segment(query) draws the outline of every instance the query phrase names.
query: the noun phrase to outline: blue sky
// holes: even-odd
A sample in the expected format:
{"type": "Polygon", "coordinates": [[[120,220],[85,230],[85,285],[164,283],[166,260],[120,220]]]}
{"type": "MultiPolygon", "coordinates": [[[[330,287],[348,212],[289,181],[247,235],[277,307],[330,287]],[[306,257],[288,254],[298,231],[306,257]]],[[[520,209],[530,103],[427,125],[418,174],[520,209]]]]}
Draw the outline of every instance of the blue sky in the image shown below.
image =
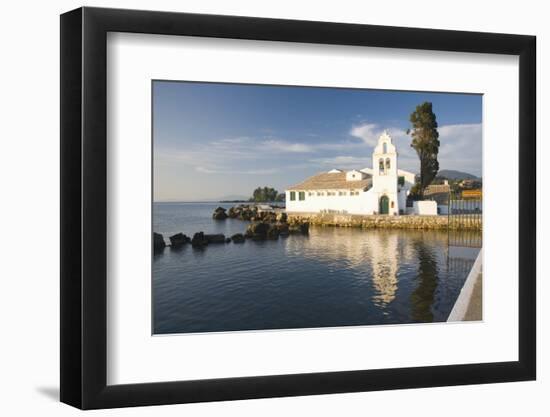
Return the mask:
{"type": "Polygon", "coordinates": [[[272,186],[281,191],[311,175],[334,168],[348,169],[370,167],[372,150],[378,136],[384,129],[388,130],[397,147],[399,168],[418,172],[420,162],[410,145],[411,139],[405,132],[409,125],[409,117],[415,106],[425,101],[431,101],[438,121],[441,145],[439,159],[441,169],[455,169],[481,176],[481,148],[482,95],[351,89],[153,81],[154,196],[155,201],[196,201],[250,195],[256,186],[272,186]]]}

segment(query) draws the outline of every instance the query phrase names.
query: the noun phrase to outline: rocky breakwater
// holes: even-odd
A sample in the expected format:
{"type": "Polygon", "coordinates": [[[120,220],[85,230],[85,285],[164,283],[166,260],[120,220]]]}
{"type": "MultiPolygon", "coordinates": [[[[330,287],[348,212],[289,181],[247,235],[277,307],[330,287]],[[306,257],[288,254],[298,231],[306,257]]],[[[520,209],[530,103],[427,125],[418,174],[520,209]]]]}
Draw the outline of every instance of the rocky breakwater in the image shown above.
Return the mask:
{"type": "MultiPolygon", "coordinates": [[[[262,216],[262,221],[254,221],[249,224],[244,233],[237,233],[230,237],[227,237],[223,234],[206,234],[202,231],[194,234],[191,238],[182,233],[178,233],[169,237],[170,244],[168,245],[173,249],[183,248],[186,245],[190,245],[195,248],[204,248],[211,244],[220,244],[233,242],[235,244],[243,244],[247,239],[253,241],[276,240],[280,237],[285,237],[291,235],[309,235],[309,222],[303,221],[295,221],[287,222],[287,217],[285,213],[270,213],[270,215],[262,216]]],[[[155,232],[153,235],[153,246],[155,252],[162,252],[167,245],[162,235],[155,232]]]]}
{"type": "Polygon", "coordinates": [[[224,234],[206,234],[203,232],[196,232],[190,242],[193,247],[202,247],[206,246],[210,244],[221,244],[228,243],[232,240],[226,238],[224,234]]]}
{"type": "Polygon", "coordinates": [[[309,223],[301,221],[297,222],[288,222],[288,215],[283,211],[277,211],[269,206],[250,204],[241,204],[230,208],[225,213],[225,209],[218,207],[213,214],[213,218],[218,219],[229,218],[252,222],[248,226],[244,234],[244,238],[239,238],[239,242],[235,241],[235,236],[231,239],[236,243],[244,242],[244,239],[249,239],[256,241],[265,240],[273,240],[293,234],[307,235],[309,232],[309,223]],[[223,216],[227,213],[227,217],[223,216]]]}
{"type": "Polygon", "coordinates": [[[169,237],[170,244],[166,245],[163,235],[158,233],[153,233],[153,247],[155,252],[162,252],[167,245],[174,249],[190,245],[195,248],[204,248],[211,244],[218,244],[229,243],[240,244],[244,243],[247,239],[255,241],[270,240],[276,240],[280,237],[285,237],[291,235],[308,235],[310,223],[302,219],[289,221],[287,214],[281,211],[277,212],[273,210],[262,210],[254,205],[239,205],[226,210],[225,208],[219,207],[214,210],[212,217],[215,220],[224,220],[228,218],[240,219],[251,222],[246,229],[244,233],[237,233],[228,238],[223,234],[206,234],[201,231],[194,234],[192,238],[182,233],[178,233],[169,237]]]}
{"type": "MultiPolygon", "coordinates": [[[[154,232],[153,235],[153,248],[155,253],[161,252],[168,246],[172,249],[179,249],[187,245],[197,248],[201,248],[211,244],[216,244],[231,243],[232,238],[227,237],[223,234],[206,234],[203,232],[198,232],[194,234],[192,238],[182,233],[178,233],[169,237],[170,244],[167,245],[162,234],[154,232]]],[[[235,243],[240,243],[240,239],[238,235],[243,236],[242,234],[232,236],[235,237],[235,243]]]]}
{"type": "Polygon", "coordinates": [[[271,223],[261,221],[263,222],[254,222],[249,225],[245,233],[245,237],[256,241],[265,240],[276,240],[280,237],[285,237],[291,235],[309,235],[309,223],[306,222],[302,223],[294,223],[290,224],[285,222],[277,222],[271,223]]]}
{"type": "MultiPolygon", "coordinates": [[[[274,223],[275,222],[287,222],[287,215],[283,212],[278,212],[274,209],[271,208],[265,209],[253,204],[241,204],[236,206],[232,207],[227,210],[227,218],[237,219],[245,221],[274,223]]],[[[222,217],[218,214],[220,208],[218,208],[214,211],[213,218],[222,217]]]]}

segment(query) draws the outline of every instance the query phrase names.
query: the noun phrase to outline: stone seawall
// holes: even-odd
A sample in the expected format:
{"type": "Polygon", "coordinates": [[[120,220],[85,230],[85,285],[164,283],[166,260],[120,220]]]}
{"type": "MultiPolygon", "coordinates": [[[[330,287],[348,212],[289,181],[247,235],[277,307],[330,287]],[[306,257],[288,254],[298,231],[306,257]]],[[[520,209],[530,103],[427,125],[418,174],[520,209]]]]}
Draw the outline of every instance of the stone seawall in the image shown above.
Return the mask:
{"type": "MultiPolygon", "coordinates": [[[[287,213],[289,222],[308,222],[314,226],[350,227],[365,228],[412,229],[448,230],[449,222],[448,216],[444,215],[431,216],[429,215],[402,215],[398,216],[382,215],[360,215],[338,214],[303,213],[287,213]]],[[[469,221],[468,216],[463,216],[459,219],[453,219],[451,226],[452,229],[481,230],[481,223],[469,221]]]]}

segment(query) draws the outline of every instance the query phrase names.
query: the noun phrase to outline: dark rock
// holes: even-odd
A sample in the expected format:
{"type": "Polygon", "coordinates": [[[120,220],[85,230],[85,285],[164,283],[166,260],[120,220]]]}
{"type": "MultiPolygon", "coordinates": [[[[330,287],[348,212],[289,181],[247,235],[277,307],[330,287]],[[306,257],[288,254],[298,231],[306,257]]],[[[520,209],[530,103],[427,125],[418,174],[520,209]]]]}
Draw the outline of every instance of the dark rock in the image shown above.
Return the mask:
{"type": "Polygon", "coordinates": [[[278,227],[280,236],[288,236],[289,234],[289,225],[286,223],[281,223],[276,226],[278,227]]]}
{"type": "Polygon", "coordinates": [[[260,222],[254,222],[256,223],[251,223],[247,228],[246,233],[245,231],[245,236],[250,237],[251,237],[255,240],[260,240],[265,239],[270,226],[268,223],[260,222]]]}
{"type": "Polygon", "coordinates": [[[281,223],[286,223],[287,221],[287,214],[285,212],[281,212],[276,215],[276,220],[281,223]]]}
{"type": "Polygon", "coordinates": [[[235,218],[239,216],[240,210],[239,209],[235,207],[231,207],[228,211],[228,213],[227,213],[229,218],[235,218]]]}
{"type": "Polygon", "coordinates": [[[213,219],[218,220],[223,220],[227,218],[228,216],[225,209],[221,207],[219,207],[215,209],[213,215],[213,219]]]}
{"type": "Polygon", "coordinates": [[[153,247],[155,252],[160,251],[161,251],[165,248],[166,244],[162,235],[158,233],[154,232],[153,235],[153,247]]]}
{"type": "Polygon", "coordinates": [[[208,245],[208,241],[207,241],[203,232],[197,232],[199,233],[195,233],[191,241],[191,245],[194,247],[203,247],[207,245],[208,245]]]}
{"type": "Polygon", "coordinates": [[[309,225],[308,221],[303,223],[295,223],[290,225],[288,230],[290,234],[298,234],[307,235],[309,232],[309,225]]]}
{"type": "Polygon", "coordinates": [[[254,223],[250,226],[253,232],[256,233],[262,234],[266,234],[270,227],[270,225],[264,222],[256,222],[258,223],[254,223]]]}
{"type": "Polygon", "coordinates": [[[279,236],[279,229],[277,225],[273,224],[271,224],[266,234],[267,239],[273,240],[277,240],[279,236]]]}
{"type": "Polygon", "coordinates": [[[243,234],[239,233],[232,235],[231,239],[233,242],[234,243],[244,243],[245,241],[245,237],[243,234]]]}
{"type": "Polygon", "coordinates": [[[215,243],[225,243],[225,238],[224,234],[205,234],[204,237],[208,244],[215,243]]]}
{"type": "Polygon", "coordinates": [[[277,217],[275,213],[273,212],[265,212],[263,213],[262,214],[262,221],[270,223],[274,223],[277,221],[277,217]]]}
{"type": "Polygon", "coordinates": [[[268,212],[259,212],[257,207],[253,204],[240,204],[240,205],[229,208],[225,214],[225,209],[218,207],[214,212],[213,217],[222,219],[227,217],[232,218],[237,218],[241,220],[248,221],[261,221],[265,218],[271,214],[268,212]]]}
{"type": "Polygon", "coordinates": [[[250,219],[257,217],[257,211],[252,209],[246,208],[244,208],[240,213],[239,219],[246,221],[252,220],[250,219]]]}
{"type": "Polygon", "coordinates": [[[178,233],[174,235],[169,237],[170,242],[172,247],[178,247],[191,242],[191,239],[187,236],[182,233],[178,233]]]}
{"type": "Polygon", "coordinates": [[[231,237],[230,239],[229,237],[225,239],[225,243],[230,243],[231,241],[231,237]]]}

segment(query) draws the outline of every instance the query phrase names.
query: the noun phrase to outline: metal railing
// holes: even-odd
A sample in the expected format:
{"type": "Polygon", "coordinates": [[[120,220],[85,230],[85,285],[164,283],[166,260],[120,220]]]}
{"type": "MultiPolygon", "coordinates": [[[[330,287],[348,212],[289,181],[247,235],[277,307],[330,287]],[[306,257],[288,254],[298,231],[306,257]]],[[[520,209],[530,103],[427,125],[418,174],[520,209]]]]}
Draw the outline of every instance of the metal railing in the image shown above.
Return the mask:
{"type": "Polygon", "coordinates": [[[465,199],[458,195],[451,194],[449,195],[448,214],[448,230],[473,229],[481,230],[483,213],[483,203],[481,198],[477,199],[465,199]]]}

